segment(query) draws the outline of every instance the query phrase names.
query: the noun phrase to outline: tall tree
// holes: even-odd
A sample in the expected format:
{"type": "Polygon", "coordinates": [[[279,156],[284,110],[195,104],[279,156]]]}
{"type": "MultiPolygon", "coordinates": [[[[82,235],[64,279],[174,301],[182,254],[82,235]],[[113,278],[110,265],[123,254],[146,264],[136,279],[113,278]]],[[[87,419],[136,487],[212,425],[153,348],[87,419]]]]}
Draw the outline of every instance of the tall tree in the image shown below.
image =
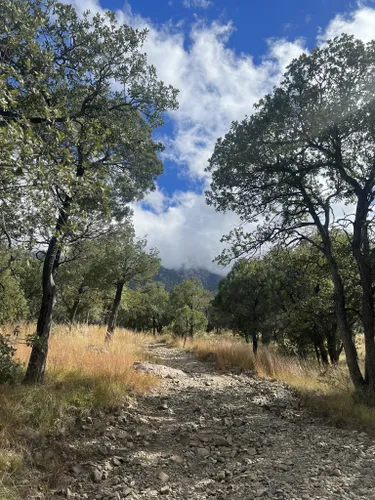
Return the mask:
{"type": "Polygon", "coordinates": [[[167,311],[169,300],[169,294],[165,289],[164,284],[157,282],[153,282],[145,284],[141,291],[141,295],[143,302],[145,311],[147,315],[151,320],[152,324],[152,329],[154,336],[156,332],[161,333],[163,326],[167,325],[168,317],[167,311]]]}
{"type": "Polygon", "coordinates": [[[103,214],[121,217],[127,212],[126,204],[133,199],[140,198],[146,190],[154,188],[154,178],[163,171],[157,154],[163,147],[152,140],[152,130],[163,123],[163,111],[176,107],[176,91],[157,79],[154,67],[148,65],[145,54],[141,50],[147,31],[139,31],[118,23],[113,13],[91,15],[86,12],[81,18],[72,7],[52,0],[6,0],[2,44],[2,74],[11,75],[0,82],[6,96],[0,103],[0,142],[4,146],[7,174],[1,178],[3,188],[18,201],[18,216],[25,230],[42,227],[47,247],[43,269],[43,296],[32,350],[25,378],[27,382],[40,382],[44,376],[51,325],[56,298],[56,279],[62,248],[67,238],[76,239],[91,229],[92,220],[103,214]]]}
{"type": "MultiPolygon", "coordinates": [[[[243,221],[256,224],[258,229],[247,233],[244,229],[237,229],[226,239],[231,243],[232,257],[242,253],[256,251],[267,242],[289,244],[301,239],[308,240],[323,253],[328,262],[333,283],[336,315],[345,350],[350,375],[356,389],[363,395],[375,396],[375,362],[373,276],[374,266],[371,240],[373,224],[372,209],[375,193],[375,102],[373,98],[373,83],[375,76],[375,42],[363,43],[348,35],[343,35],[314,50],[309,56],[305,54],[291,63],[279,87],[259,102],[253,115],[239,123],[235,121],[226,137],[218,141],[208,169],[212,174],[211,190],[207,195],[207,201],[221,211],[232,210],[238,213],[243,221]],[[366,374],[361,373],[347,315],[345,287],[331,237],[333,227],[341,227],[346,232],[351,251],[359,268],[362,294],[362,326],[364,333],[366,356],[366,374]],[[338,216],[338,203],[353,205],[346,216],[338,216]],[[311,239],[311,229],[317,229],[319,241],[311,239]]],[[[221,258],[227,260],[228,253],[221,258]]]]}
{"type": "Polygon", "coordinates": [[[96,263],[103,274],[104,271],[107,282],[115,286],[115,294],[108,319],[107,330],[105,340],[110,341],[114,333],[118,314],[125,285],[130,283],[135,284],[144,282],[151,279],[157,272],[160,266],[160,261],[157,249],[146,250],[147,240],[136,238],[132,227],[128,224],[121,227],[106,238],[102,240],[103,250],[103,258],[96,263]]]}
{"type": "Polygon", "coordinates": [[[174,326],[175,332],[179,334],[184,333],[186,338],[187,334],[192,338],[196,330],[200,329],[207,326],[207,321],[204,313],[207,311],[211,297],[211,293],[203,288],[202,282],[195,278],[190,278],[175,286],[171,291],[169,305],[172,317],[174,318],[174,326]]]}
{"type": "Polygon", "coordinates": [[[252,341],[253,347],[253,351],[256,355],[258,346],[258,334],[263,333],[265,339],[267,335],[266,328],[267,321],[272,305],[270,299],[270,286],[271,282],[268,273],[269,269],[261,259],[250,260],[240,259],[233,267],[226,278],[219,283],[219,289],[214,301],[215,306],[228,314],[230,318],[228,324],[234,331],[238,332],[245,337],[246,342],[252,341]]]}

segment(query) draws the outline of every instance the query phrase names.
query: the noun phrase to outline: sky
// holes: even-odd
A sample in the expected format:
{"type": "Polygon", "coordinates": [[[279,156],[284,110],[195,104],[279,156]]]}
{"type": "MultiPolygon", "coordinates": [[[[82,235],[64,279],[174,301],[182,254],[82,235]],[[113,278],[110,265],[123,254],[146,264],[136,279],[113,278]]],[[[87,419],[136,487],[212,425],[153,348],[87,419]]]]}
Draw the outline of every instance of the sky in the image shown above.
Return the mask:
{"type": "Polygon", "coordinates": [[[224,249],[220,239],[240,222],[234,213],[221,214],[205,204],[204,191],[209,188],[210,178],[204,170],[213,151],[216,140],[227,132],[233,120],[239,120],[252,113],[253,105],[279,82],[287,66],[293,59],[330,39],[343,33],[349,33],[365,41],[375,38],[375,1],[327,0],[133,0],[125,2],[121,0],[63,0],[74,5],[78,11],[91,11],[114,10],[120,21],[137,28],[148,27],[149,33],[144,49],[148,56],[148,61],[155,66],[160,79],[179,89],[179,109],[165,115],[165,126],[155,132],[155,139],[163,141],[165,149],[162,155],[165,173],[158,178],[156,190],[147,194],[144,201],[133,205],[135,230],[138,236],[147,236],[149,246],[159,248],[163,266],[168,268],[201,267],[222,274],[228,272],[211,261],[224,249]]]}

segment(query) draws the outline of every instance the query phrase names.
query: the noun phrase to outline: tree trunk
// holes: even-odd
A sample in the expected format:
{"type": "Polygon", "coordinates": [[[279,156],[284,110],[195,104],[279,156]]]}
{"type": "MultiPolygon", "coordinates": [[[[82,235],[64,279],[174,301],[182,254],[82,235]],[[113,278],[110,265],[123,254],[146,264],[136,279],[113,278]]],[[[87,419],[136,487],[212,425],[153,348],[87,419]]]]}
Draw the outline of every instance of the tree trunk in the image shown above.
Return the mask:
{"type": "Polygon", "coordinates": [[[364,260],[363,256],[362,258],[358,259],[360,264],[360,270],[362,294],[362,322],[364,331],[365,349],[365,382],[371,392],[375,392],[375,353],[374,330],[374,305],[371,270],[370,266],[364,260]]]}
{"type": "Polygon", "coordinates": [[[155,337],[156,333],[156,321],[155,316],[152,317],[153,325],[153,334],[155,337]]]}
{"type": "Polygon", "coordinates": [[[61,249],[61,244],[57,239],[61,235],[61,231],[68,221],[71,198],[66,196],[63,207],[60,211],[56,224],[55,231],[55,235],[51,238],[43,265],[42,284],[42,301],[37,323],[37,326],[27,369],[24,379],[24,383],[41,383],[44,378],[48,349],[48,344],[56,299],[56,291],[55,278],[59,264],[61,249]]]}
{"type": "Polygon", "coordinates": [[[323,364],[323,365],[327,366],[329,363],[327,350],[324,344],[324,342],[322,338],[319,338],[316,343],[317,346],[319,350],[321,360],[323,364]]]}
{"type": "Polygon", "coordinates": [[[314,346],[316,358],[319,365],[321,364],[320,355],[317,343],[315,342],[314,341],[314,346]]]}
{"type": "Polygon", "coordinates": [[[78,289],[77,296],[70,311],[69,318],[70,324],[73,325],[75,321],[75,318],[77,313],[81,298],[81,295],[84,293],[85,289],[84,281],[82,280],[78,289]]]}
{"type": "Polygon", "coordinates": [[[327,255],[330,267],[332,279],[334,284],[334,301],[338,327],[340,332],[346,356],[347,363],[351,379],[355,388],[358,390],[362,389],[364,385],[364,380],[360,370],[357,357],[357,353],[353,339],[352,333],[347,320],[345,301],[345,295],[343,283],[336,262],[333,258],[330,252],[327,255]]]}
{"type": "Polygon", "coordinates": [[[253,353],[256,357],[257,354],[258,348],[258,337],[257,333],[255,333],[252,335],[253,353]]]}
{"type": "Polygon", "coordinates": [[[339,360],[340,354],[339,346],[337,344],[336,326],[330,331],[328,331],[326,335],[327,339],[327,347],[330,361],[333,365],[337,364],[339,360]]]}
{"type": "Polygon", "coordinates": [[[190,308],[192,313],[191,314],[190,328],[189,335],[191,339],[192,340],[193,340],[194,334],[194,324],[193,311],[193,307],[191,304],[190,308]]]}
{"type": "Polygon", "coordinates": [[[374,323],[375,319],[372,277],[372,270],[373,266],[368,234],[368,223],[367,218],[371,199],[370,192],[371,192],[369,184],[362,192],[358,199],[355,218],[352,245],[352,249],[353,255],[358,265],[360,274],[360,281],[362,292],[362,323],[364,331],[365,347],[365,378],[364,383],[367,394],[370,394],[372,400],[375,402],[375,342],[374,337],[375,331],[375,327],[374,323]]]}
{"type": "Polygon", "coordinates": [[[119,280],[116,284],[116,292],[113,303],[111,311],[109,316],[106,335],[105,337],[105,341],[108,342],[112,339],[115,330],[116,322],[121,301],[124,284],[125,283],[119,280]]]}

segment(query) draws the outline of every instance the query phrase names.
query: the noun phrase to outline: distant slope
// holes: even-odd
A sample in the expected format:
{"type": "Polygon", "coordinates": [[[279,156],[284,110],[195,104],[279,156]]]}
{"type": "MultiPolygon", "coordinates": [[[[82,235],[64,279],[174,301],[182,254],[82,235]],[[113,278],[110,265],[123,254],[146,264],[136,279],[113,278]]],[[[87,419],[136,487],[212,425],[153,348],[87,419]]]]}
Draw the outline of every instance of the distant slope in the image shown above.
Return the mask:
{"type": "Polygon", "coordinates": [[[153,280],[164,283],[166,289],[169,291],[176,285],[189,278],[193,277],[199,280],[207,290],[215,291],[222,276],[219,275],[202,268],[198,268],[194,269],[190,268],[181,268],[177,270],[173,269],[168,269],[162,266],[161,266],[158,273],[153,280]]]}

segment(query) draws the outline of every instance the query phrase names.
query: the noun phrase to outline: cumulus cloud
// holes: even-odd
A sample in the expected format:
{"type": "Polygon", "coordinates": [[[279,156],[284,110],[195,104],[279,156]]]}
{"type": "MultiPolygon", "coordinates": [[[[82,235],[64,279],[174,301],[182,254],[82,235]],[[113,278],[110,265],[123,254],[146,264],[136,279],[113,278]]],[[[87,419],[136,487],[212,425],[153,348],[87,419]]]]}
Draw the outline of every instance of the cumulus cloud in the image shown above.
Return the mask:
{"type": "Polygon", "coordinates": [[[237,225],[238,220],[235,214],[229,213],[224,215],[216,213],[213,209],[205,204],[204,198],[200,193],[186,192],[180,192],[174,194],[169,201],[169,206],[164,212],[156,213],[144,210],[140,204],[133,205],[134,215],[134,220],[136,231],[140,236],[147,235],[149,246],[159,248],[163,264],[170,268],[178,268],[183,264],[189,267],[204,267],[210,271],[222,274],[227,272],[211,261],[220,251],[220,240],[223,234],[228,232],[237,225]]]}
{"type": "MultiPolygon", "coordinates": [[[[133,12],[129,3],[116,13],[119,19],[135,27],[149,29],[148,39],[144,48],[150,62],[155,65],[159,76],[163,81],[180,89],[178,110],[168,114],[173,128],[173,133],[161,138],[166,146],[164,158],[172,161],[179,173],[208,186],[209,179],[204,171],[217,139],[227,132],[233,120],[240,120],[247,114],[251,114],[253,104],[279,82],[287,65],[307,49],[303,38],[292,40],[275,38],[268,41],[268,50],[257,64],[251,54],[239,54],[228,48],[228,41],[234,29],[231,23],[213,22],[209,24],[199,21],[190,26],[167,23],[159,27],[133,12]]],[[[239,221],[235,214],[219,214],[205,204],[203,193],[190,191],[176,193],[169,197],[158,188],[146,197],[145,201],[134,206],[134,221],[137,233],[141,236],[147,234],[150,245],[159,248],[165,266],[175,268],[183,265],[204,267],[217,271],[217,266],[212,264],[212,260],[222,249],[221,236],[229,232],[239,221]]],[[[375,32],[375,9],[359,7],[354,12],[336,16],[318,38],[319,43],[343,32],[351,33],[365,40],[372,39],[375,32]]],[[[94,12],[102,9],[96,0],[72,0],[73,4],[81,11],[89,8],[94,12]]],[[[185,0],[190,5],[207,1],[185,0]]]]}
{"type": "Polygon", "coordinates": [[[186,8],[207,8],[212,5],[212,2],[208,0],[184,0],[183,2],[183,6],[186,8]]]}
{"type": "Polygon", "coordinates": [[[359,5],[358,9],[348,13],[336,15],[332,21],[328,25],[326,29],[319,35],[318,40],[322,42],[340,35],[346,33],[353,35],[357,38],[363,40],[364,42],[368,42],[374,39],[375,33],[375,9],[365,6],[359,5]]]}

